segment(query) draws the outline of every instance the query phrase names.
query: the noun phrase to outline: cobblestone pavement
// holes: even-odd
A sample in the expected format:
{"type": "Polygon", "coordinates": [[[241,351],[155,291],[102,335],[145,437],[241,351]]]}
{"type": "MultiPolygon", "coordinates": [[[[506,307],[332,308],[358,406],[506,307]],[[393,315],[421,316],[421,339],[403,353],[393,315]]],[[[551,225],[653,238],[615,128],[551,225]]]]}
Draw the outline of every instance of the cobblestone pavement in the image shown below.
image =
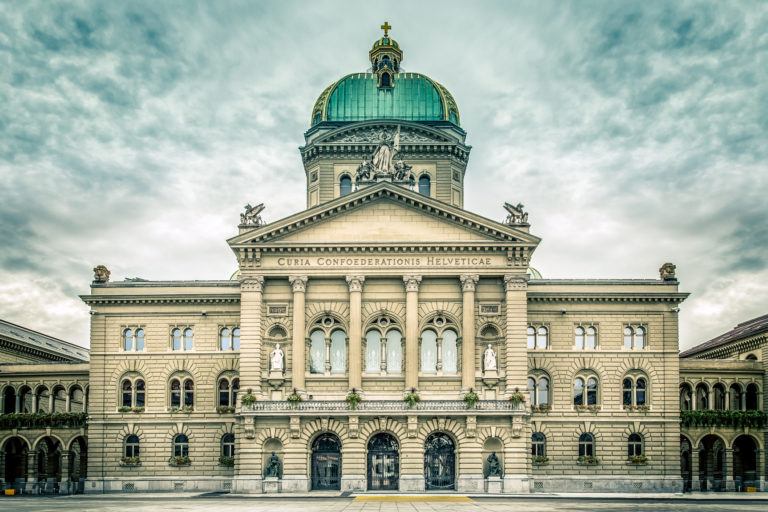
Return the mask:
{"type": "Polygon", "coordinates": [[[277,498],[174,495],[150,496],[146,497],[110,495],[105,496],[49,497],[0,497],[0,511],[27,512],[88,511],[125,512],[177,511],[226,512],[389,512],[504,512],[523,511],[527,512],[552,511],[635,511],[658,510],[706,512],[713,511],[768,511],[768,503],[764,500],[734,499],[652,499],[640,497],[632,499],[598,498],[581,497],[550,499],[546,498],[470,498],[456,495],[411,497],[403,496],[343,498],[277,498]]]}

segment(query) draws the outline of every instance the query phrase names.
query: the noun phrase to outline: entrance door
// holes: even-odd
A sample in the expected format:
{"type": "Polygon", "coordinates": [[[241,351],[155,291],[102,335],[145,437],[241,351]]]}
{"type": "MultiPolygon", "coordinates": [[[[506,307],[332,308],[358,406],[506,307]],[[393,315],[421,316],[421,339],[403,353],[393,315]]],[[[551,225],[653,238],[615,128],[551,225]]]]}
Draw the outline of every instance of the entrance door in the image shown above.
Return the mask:
{"type": "Polygon", "coordinates": [[[399,481],[399,464],[398,441],[392,436],[385,433],[379,433],[371,438],[368,444],[368,451],[367,462],[368,472],[367,476],[368,480],[368,490],[397,490],[399,481]]]}
{"type": "Polygon", "coordinates": [[[332,434],[322,434],[317,438],[313,444],[311,467],[312,487],[313,490],[340,490],[341,466],[341,444],[338,438],[332,434]]]}
{"type": "Polygon", "coordinates": [[[454,443],[448,435],[438,432],[430,435],[425,442],[425,458],[424,463],[425,485],[426,490],[450,490],[455,489],[455,460],[454,443]]]}

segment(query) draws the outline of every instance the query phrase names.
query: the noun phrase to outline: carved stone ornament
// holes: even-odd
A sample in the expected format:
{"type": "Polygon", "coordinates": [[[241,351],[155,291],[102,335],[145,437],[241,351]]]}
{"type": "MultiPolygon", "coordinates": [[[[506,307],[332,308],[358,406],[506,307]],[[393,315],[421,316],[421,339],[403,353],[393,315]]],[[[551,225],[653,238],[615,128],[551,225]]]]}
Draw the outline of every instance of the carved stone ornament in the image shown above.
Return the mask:
{"type": "Polygon", "coordinates": [[[245,437],[248,439],[254,439],[255,437],[255,418],[254,420],[248,421],[245,422],[244,427],[245,437]]]}
{"type": "Polygon", "coordinates": [[[418,416],[407,416],[407,436],[410,438],[414,438],[418,437],[418,416]]]}
{"type": "Polygon", "coordinates": [[[399,158],[401,133],[399,125],[391,139],[387,138],[378,143],[378,146],[370,157],[362,161],[356,170],[355,183],[356,188],[374,183],[381,179],[393,182],[407,188],[414,188],[416,184],[415,177],[411,171],[412,167],[408,165],[399,158]]]}
{"type": "Polygon", "coordinates": [[[407,276],[403,276],[403,280],[405,284],[406,292],[418,292],[419,287],[422,277],[417,275],[409,275],[407,276]]]}
{"type": "Polygon", "coordinates": [[[290,284],[291,282],[293,293],[302,292],[302,293],[306,291],[306,285],[308,281],[308,276],[298,276],[292,275],[288,277],[290,284]]]}
{"type": "Polygon", "coordinates": [[[265,208],[264,204],[262,203],[255,206],[248,204],[244,207],[245,212],[240,214],[240,225],[244,225],[261,226],[266,224],[263,220],[260,215],[265,208]]]}
{"type": "Polygon", "coordinates": [[[477,429],[477,416],[466,416],[466,435],[468,438],[472,438],[476,437],[477,429]]]}
{"type": "Polygon", "coordinates": [[[359,434],[359,416],[350,416],[348,422],[348,433],[350,438],[357,438],[359,434]]]}
{"type": "Polygon", "coordinates": [[[523,421],[522,417],[518,416],[512,416],[512,438],[520,438],[522,433],[523,427],[523,421]]]}
{"type": "Polygon", "coordinates": [[[527,276],[524,276],[507,274],[504,277],[506,291],[514,291],[525,290],[527,287],[527,276]]]}
{"type": "Polygon", "coordinates": [[[346,276],[346,280],[348,284],[350,292],[363,292],[363,285],[365,280],[365,276],[346,276]]]}
{"type": "Polygon", "coordinates": [[[462,284],[462,288],[464,292],[471,292],[475,291],[477,282],[479,281],[479,274],[464,274],[460,276],[460,280],[462,284]]]}
{"type": "Polygon", "coordinates": [[[505,202],[504,207],[507,211],[508,215],[504,223],[509,225],[520,224],[528,224],[528,213],[524,211],[524,206],[521,202],[516,205],[512,205],[511,203],[505,202]]]}
{"type": "MultiPolygon", "coordinates": [[[[341,134],[328,140],[328,142],[360,143],[377,144],[393,139],[397,129],[389,127],[368,127],[341,134]]],[[[429,137],[420,133],[407,129],[401,131],[400,138],[401,142],[410,143],[443,143],[448,140],[429,137]]]]}
{"type": "Polygon", "coordinates": [[[301,418],[298,416],[290,416],[290,432],[291,438],[298,439],[301,434],[301,418]]]}
{"type": "Polygon", "coordinates": [[[111,273],[105,265],[98,265],[92,269],[94,273],[93,281],[99,283],[104,283],[108,282],[110,277],[111,273]]]}
{"type": "Polygon", "coordinates": [[[264,278],[261,276],[250,276],[241,280],[241,291],[263,292],[264,278]]]}
{"type": "Polygon", "coordinates": [[[673,263],[667,262],[662,265],[659,270],[660,278],[665,281],[672,281],[676,280],[676,272],[675,274],[676,267],[673,263]]]}

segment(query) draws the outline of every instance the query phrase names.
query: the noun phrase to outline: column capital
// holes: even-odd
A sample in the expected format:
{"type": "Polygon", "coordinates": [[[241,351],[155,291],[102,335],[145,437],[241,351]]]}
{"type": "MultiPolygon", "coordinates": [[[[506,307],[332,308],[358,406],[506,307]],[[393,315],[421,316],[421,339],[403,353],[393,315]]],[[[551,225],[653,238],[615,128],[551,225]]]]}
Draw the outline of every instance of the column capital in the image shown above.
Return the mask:
{"type": "Polygon", "coordinates": [[[527,283],[528,279],[527,276],[516,275],[512,274],[505,274],[504,279],[505,287],[506,291],[512,291],[525,290],[527,287],[527,283]]]}
{"type": "Polygon", "coordinates": [[[292,275],[288,277],[291,284],[294,293],[299,292],[306,292],[306,285],[308,281],[308,276],[303,276],[292,275]]]}
{"type": "Polygon", "coordinates": [[[264,277],[262,276],[249,276],[241,280],[241,291],[252,291],[261,292],[263,291],[264,277]]]}
{"type": "Polygon", "coordinates": [[[350,292],[362,292],[365,279],[365,276],[359,275],[347,275],[346,278],[350,292]]]}
{"type": "Polygon", "coordinates": [[[475,291],[477,282],[479,281],[479,274],[462,274],[459,278],[462,284],[462,288],[464,292],[475,291]]]}
{"type": "Polygon", "coordinates": [[[419,288],[420,283],[423,277],[419,275],[406,275],[402,277],[405,285],[406,292],[417,292],[419,288]]]}

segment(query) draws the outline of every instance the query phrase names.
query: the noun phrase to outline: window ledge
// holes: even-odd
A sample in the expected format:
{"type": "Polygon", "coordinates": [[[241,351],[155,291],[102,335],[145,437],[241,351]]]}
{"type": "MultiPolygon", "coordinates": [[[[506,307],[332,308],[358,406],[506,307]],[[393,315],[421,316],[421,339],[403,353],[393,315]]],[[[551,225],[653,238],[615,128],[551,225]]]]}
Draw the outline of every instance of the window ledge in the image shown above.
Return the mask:
{"type": "Polygon", "coordinates": [[[636,462],[626,461],[625,465],[630,466],[646,466],[648,465],[648,461],[642,462],[636,462]]]}
{"type": "Polygon", "coordinates": [[[118,461],[118,463],[119,467],[139,467],[142,465],[140,460],[135,462],[127,462],[123,460],[118,461]]]}
{"type": "Polygon", "coordinates": [[[186,467],[191,465],[191,460],[187,457],[169,457],[169,466],[176,467],[186,467]]]}
{"type": "Polygon", "coordinates": [[[597,466],[600,464],[598,460],[598,462],[590,462],[582,461],[578,461],[577,460],[576,465],[581,466],[597,466]]]}

